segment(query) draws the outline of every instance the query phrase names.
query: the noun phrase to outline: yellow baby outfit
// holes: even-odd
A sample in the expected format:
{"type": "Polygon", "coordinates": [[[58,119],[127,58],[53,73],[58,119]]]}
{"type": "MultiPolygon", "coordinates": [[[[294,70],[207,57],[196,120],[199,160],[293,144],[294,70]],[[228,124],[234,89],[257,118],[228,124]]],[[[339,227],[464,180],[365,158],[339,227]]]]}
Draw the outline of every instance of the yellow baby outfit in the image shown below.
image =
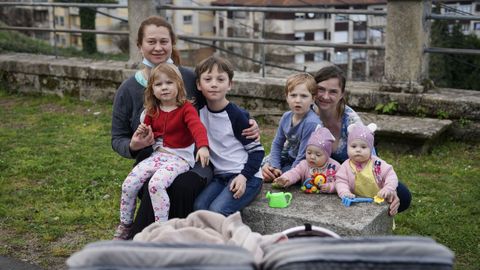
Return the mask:
{"type": "Polygon", "coordinates": [[[377,194],[380,189],[376,182],[376,178],[373,172],[373,162],[371,158],[364,168],[358,171],[354,163],[350,160],[349,164],[355,176],[354,194],[361,197],[368,197],[372,198],[377,194]]]}

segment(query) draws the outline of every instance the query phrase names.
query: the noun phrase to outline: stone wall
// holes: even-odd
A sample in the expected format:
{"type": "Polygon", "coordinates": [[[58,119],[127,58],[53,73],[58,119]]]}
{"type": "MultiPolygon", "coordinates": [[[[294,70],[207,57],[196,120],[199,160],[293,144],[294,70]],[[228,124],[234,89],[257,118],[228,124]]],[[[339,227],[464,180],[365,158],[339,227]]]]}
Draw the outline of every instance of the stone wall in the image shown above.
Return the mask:
{"type": "MultiPolygon", "coordinates": [[[[0,54],[0,86],[8,90],[36,94],[52,94],[60,96],[73,96],[82,100],[101,101],[112,101],[116,90],[123,80],[134,74],[135,70],[125,68],[126,62],[110,61],[102,61],[71,58],[56,58],[52,56],[12,53],[0,54]]],[[[480,91],[474,91],[454,89],[432,89],[425,93],[417,94],[402,92],[389,92],[379,91],[381,84],[368,82],[348,82],[346,88],[349,95],[349,104],[359,111],[373,111],[377,104],[397,103],[396,114],[417,116],[422,117],[458,119],[464,122],[480,122],[480,91]]],[[[261,114],[279,114],[287,109],[284,91],[285,78],[262,78],[259,74],[251,73],[237,72],[234,77],[234,85],[229,95],[230,99],[254,113],[261,114]]]]}

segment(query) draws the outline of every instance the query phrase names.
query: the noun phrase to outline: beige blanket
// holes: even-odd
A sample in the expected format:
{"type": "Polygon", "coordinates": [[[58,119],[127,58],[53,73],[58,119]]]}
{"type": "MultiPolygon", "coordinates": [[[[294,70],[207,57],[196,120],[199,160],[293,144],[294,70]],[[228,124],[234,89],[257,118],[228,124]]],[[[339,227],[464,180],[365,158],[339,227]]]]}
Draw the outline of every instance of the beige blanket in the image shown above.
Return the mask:
{"type": "Polygon", "coordinates": [[[264,254],[263,248],[274,243],[287,239],[286,235],[279,233],[268,235],[262,235],[256,232],[252,232],[250,228],[242,222],[241,215],[237,212],[227,217],[217,213],[203,210],[199,210],[190,214],[189,216],[183,219],[175,218],[163,223],[154,223],[147,227],[140,233],[134,237],[133,241],[172,243],[197,243],[220,244],[240,246],[246,249],[252,253],[256,262],[260,262],[264,254]]]}

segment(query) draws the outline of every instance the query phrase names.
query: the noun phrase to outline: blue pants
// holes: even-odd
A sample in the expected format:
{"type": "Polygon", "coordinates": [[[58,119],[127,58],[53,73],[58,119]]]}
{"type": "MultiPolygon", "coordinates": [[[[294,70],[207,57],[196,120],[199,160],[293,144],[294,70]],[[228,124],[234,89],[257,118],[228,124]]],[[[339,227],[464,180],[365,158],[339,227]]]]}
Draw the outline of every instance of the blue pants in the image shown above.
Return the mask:
{"type": "Polygon", "coordinates": [[[400,201],[400,205],[398,211],[399,213],[409,208],[411,201],[411,194],[409,190],[403,183],[399,181],[398,183],[397,192],[397,196],[398,196],[400,201]]]}
{"type": "Polygon", "coordinates": [[[194,205],[194,210],[207,210],[219,213],[225,216],[232,214],[244,208],[252,201],[253,201],[260,191],[263,183],[262,178],[255,177],[247,179],[245,192],[242,197],[235,199],[232,192],[230,189],[230,184],[232,181],[238,174],[223,174],[221,175],[215,175],[208,185],[200,194],[196,199],[194,205]]]}

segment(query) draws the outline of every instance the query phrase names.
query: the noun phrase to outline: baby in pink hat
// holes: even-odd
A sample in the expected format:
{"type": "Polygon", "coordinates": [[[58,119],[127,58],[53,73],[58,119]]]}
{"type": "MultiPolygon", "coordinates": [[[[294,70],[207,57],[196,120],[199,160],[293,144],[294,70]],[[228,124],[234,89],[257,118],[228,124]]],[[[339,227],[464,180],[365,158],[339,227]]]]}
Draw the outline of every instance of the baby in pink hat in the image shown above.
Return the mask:
{"type": "Polygon", "coordinates": [[[282,187],[287,187],[296,183],[299,181],[304,181],[318,175],[322,176],[325,181],[321,184],[318,187],[319,192],[330,193],[335,192],[335,176],[336,172],[341,165],[330,157],[332,150],[332,145],[335,140],[335,138],[327,128],[322,127],[318,127],[311,135],[307,143],[306,152],[306,159],[301,161],[300,163],[274,180],[273,182],[282,187]]]}
{"type": "Polygon", "coordinates": [[[372,123],[367,126],[358,123],[348,126],[347,154],[349,158],[342,164],[336,175],[336,190],[340,198],[347,197],[354,198],[355,196],[364,197],[371,197],[378,196],[385,199],[389,198],[395,194],[398,183],[398,178],[392,166],[371,153],[374,146],[374,132],[378,126],[372,123]]]}

